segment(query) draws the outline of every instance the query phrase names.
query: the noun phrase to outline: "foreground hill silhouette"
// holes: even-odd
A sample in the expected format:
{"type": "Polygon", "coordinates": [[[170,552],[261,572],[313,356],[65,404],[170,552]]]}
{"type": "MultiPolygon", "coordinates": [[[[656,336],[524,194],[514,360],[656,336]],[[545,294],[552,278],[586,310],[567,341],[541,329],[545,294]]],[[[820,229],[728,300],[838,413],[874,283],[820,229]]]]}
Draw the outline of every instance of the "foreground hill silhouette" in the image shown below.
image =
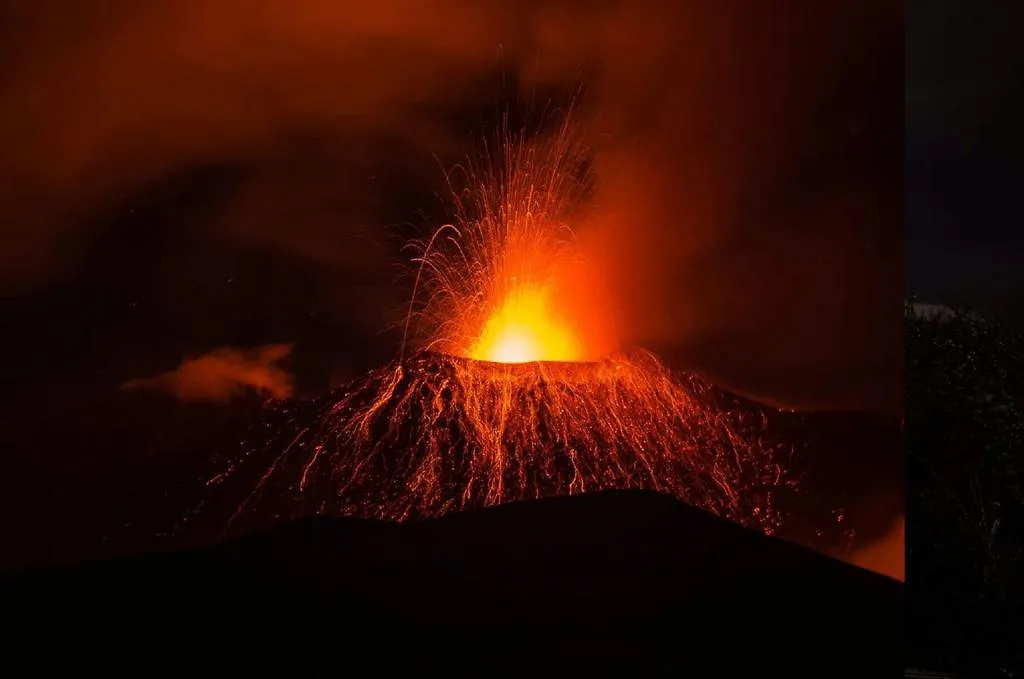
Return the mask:
{"type": "MultiPolygon", "coordinates": [[[[701,670],[698,676],[727,676],[737,667],[843,676],[902,667],[902,584],[711,516],[663,495],[636,491],[616,491],[512,504],[400,525],[348,519],[308,518],[227,543],[188,552],[156,554],[29,573],[7,580],[4,596],[7,619],[19,621],[16,634],[42,635],[56,648],[116,643],[117,648],[166,650],[170,638],[175,659],[198,657],[211,638],[255,644],[253,634],[273,636],[275,650],[292,649],[307,658],[323,652],[339,667],[382,673],[389,670],[529,674],[547,673],[644,675],[656,670],[701,670]],[[313,639],[330,639],[330,647],[310,648],[313,639]]],[[[218,641],[219,650],[249,658],[249,652],[218,641]]]]}

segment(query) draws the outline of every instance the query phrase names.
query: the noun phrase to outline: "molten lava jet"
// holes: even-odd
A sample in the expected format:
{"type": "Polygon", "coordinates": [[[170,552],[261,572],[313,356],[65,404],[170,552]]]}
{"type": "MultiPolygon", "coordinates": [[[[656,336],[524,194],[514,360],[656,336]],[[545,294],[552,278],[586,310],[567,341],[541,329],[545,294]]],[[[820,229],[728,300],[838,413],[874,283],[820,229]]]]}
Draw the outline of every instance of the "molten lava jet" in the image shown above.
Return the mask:
{"type": "Polygon", "coordinates": [[[280,404],[278,423],[265,426],[243,458],[253,459],[270,450],[273,458],[228,523],[239,528],[268,515],[284,519],[314,513],[406,520],[529,498],[619,488],[657,489],[732,520],[770,532],[778,525],[772,496],[784,477],[771,451],[758,440],[760,422],[721,407],[716,390],[694,376],[675,376],[646,350],[615,351],[613,327],[597,293],[573,305],[567,278],[588,269],[570,225],[586,202],[586,151],[567,122],[545,143],[505,134],[497,158],[487,148],[481,165],[466,165],[467,188],[453,191],[457,220],[416,245],[418,269],[405,329],[410,348],[400,359],[319,402],[280,404]]]}
{"type": "Polygon", "coordinates": [[[487,320],[481,333],[468,352],[469,357],[477,360],[504,363],[522,363],[544,361],[578,361],[582,354],[579,343],[573,332],[550,309],[546,290],[538,288],[515,289],[487,320]]]}

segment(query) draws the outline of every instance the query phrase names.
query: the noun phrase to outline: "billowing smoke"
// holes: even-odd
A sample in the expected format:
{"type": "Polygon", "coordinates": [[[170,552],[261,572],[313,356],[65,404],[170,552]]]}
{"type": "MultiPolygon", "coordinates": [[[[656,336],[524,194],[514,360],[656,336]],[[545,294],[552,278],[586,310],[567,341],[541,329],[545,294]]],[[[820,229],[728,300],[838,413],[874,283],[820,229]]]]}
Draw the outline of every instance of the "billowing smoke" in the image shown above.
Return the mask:
{"type": "Polygon", "coordinates": [[[185,402],[225,403],[248,392],[270,398],[283,399],[291,396],[294,388],[292,375],[279,364],[290,356],[293,347],[285,344],[276,344],[249,349],[219,348],[200,356],[186,358],[176,369],[148,378],[133,379],[123,384],[122,390],[146,390],[164,393],[185,402]]]}
{"type": "Polygon", "coordinates": [[[655,11],[639,16],[626,9],[609,24],[629,30],[608,30],[603,53],[629,56],[605,61],[598,100],[616,102],[595,125],[613,131],[599,160],[602,181],[599,244],[616,279],[610,289],[620,294],[619,310],[636,340],[700,366],[721,384],[790,406],[900,408],[902,233],[900,20],[897,11],[877,3],[833,3],[722,3],[717,9],[700,2],[668,22],[655,11]]]}
{"type": "Polygon", "coordinates": [[[193,2],[107,0],[85,3],[0,1],[0,128],[1,282],[5,293],[24,294],[79,271],[112,213],[140,190],[198,168],[220,168],[224,185],[207,211],[184,218],[170,228],[204,235],[159,248],[163,270],[188,270],[198,242],[284,253],[329,276],[317,279],[368,327],[384,321],[372,307],[355,304],[394,257],[385,232],[396,202],[444,189],[435,159],[455,160],[476,128],[471,112],[495,107],[495,82],[515,82],[520,98],[542,100],[553,85],[585,89],[576,114],[595,145],[596,207],[580,235],[607,274],[625,336],[742,392],[791,405],[898,409],[901,390],[901,191],[902,25],[899,7],[882,0],[669,3],[649,0],[466,3],[453,0],[383,0],[371,3],[330,0],[197,0],[193,2]]]}

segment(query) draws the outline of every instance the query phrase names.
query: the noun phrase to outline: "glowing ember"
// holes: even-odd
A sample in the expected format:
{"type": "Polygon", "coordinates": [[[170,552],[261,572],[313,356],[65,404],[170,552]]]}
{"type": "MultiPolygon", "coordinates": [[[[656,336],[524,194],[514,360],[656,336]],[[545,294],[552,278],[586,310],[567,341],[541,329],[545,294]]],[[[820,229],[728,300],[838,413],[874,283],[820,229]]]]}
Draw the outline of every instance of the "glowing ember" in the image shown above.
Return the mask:
{"type": "Polygon", "coordinates": [[[770,451],[758,442],[758,430],[717,405],[710,387],[694,377],[676,378],[647,351],[618,352],[606,309],[594,287],[571,278],[587,270],[568,222],[578,217],[585,195],[585,152],[565,124],[549,143],[530,143],[505,135],[499,159],[486,152],[482,170],[467,166],[468,189],[453,192],[458,219],[418,245],[417,272],[405,333],[419,351],[367,376],[309,416],[285,403],[286,422],[245,454],[254,459],[261,450],[274,450],[275,458],[231,520],[270,515],[287,518],[315,512],[403,520],[522,499],[616,488],[657,489],[739,522],[771,532],[777,523],[771,496],[783,477],[770,451]],[[586,299],[573,302],[572,290],[586,289],[586,299]]]}

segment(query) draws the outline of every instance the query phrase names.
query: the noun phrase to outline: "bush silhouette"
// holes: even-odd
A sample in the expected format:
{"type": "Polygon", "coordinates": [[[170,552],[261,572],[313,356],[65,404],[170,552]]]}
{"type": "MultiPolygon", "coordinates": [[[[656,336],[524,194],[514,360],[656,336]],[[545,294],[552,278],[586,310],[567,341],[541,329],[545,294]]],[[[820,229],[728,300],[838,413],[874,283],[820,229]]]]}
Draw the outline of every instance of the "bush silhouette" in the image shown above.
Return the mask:
{"type": "Polygon", "coordinates": [[[911,303],[906,309],[906,405],[907,495],[908,641],[919,657],[932,668],[992,672],[1016,672],[1022,669],[1021,642],[1024,637],[1024,495],[1022,491],[1024,463],[1024,334],[961,310],[926,310],[911,303]]]}

